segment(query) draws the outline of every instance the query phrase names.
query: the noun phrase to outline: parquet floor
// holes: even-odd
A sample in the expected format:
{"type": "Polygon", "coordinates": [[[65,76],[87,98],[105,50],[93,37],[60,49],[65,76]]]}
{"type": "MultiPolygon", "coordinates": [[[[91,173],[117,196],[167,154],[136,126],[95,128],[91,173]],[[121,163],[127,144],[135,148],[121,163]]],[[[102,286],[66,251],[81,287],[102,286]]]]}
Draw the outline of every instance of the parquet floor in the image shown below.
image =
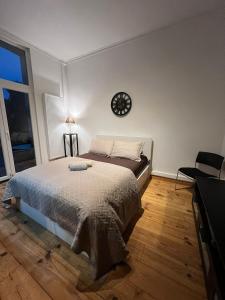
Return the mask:
{"type": "MultiPolygon", "coordinates": [[[[125,262],[97,281],[92,281],[91,270],[85,258],[74,254],[67,245],[22,214],[14,209],[6,210],[0,207],[0,300],[35,300],[100,299],[115,300],[119,299],[130,300],[134,299],[169,300],[193,300],[206,299],[204,283],[191,203],[191,189],[174,190],[174,181],[157,177],[153,177],[142,198],[144,213],[135,228],[128,243],[130,254],[125,262]]],[[[4,184],[0,184],[0,197],[4,190],[4,184]]]]}

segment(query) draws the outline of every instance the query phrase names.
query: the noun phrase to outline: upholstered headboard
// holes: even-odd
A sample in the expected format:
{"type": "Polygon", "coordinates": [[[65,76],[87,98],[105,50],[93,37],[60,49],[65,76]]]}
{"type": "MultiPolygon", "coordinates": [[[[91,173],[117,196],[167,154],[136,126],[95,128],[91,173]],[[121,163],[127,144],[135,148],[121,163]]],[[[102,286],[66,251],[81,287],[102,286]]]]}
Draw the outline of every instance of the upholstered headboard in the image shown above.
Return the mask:
{"type": "Polygon", "coordinates": [[[144,143],[143,152],[143,153],[151,162],[152,160],[153,142],[151,138],[141,137],[135,137],[115,136],[97,135],[96,138],[100,138],[109,139],[117,140],[134,141],[141,141],[144,143]]]}

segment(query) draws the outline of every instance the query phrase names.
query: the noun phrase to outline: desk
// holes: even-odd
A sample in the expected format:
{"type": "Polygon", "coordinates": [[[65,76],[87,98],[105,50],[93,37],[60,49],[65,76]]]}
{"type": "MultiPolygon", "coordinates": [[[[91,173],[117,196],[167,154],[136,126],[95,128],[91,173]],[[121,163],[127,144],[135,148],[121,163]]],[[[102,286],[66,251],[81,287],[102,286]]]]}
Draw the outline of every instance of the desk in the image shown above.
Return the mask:
{"type": "Polygon", "coordinates": [[[197,232],[198,236],[200,250],[204,269],[205,279],[208,297],[209,300],[220,300],[225,299],[225,181],[209,178],[198,178],[196,182],[195,189],[193,196],[193,207],[197,232]]]}

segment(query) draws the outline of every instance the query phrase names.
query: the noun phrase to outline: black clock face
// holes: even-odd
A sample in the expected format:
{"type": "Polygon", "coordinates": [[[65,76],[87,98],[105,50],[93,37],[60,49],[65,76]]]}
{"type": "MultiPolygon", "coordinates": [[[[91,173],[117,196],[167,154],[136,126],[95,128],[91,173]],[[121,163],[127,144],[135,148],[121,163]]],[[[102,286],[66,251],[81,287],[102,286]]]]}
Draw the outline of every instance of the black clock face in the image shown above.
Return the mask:
{"type": "Polygon", "coordinates": [[[130,97],[127,93],[123,92],[118,92],[120,93],[115,94],[112,99],[111,104],[111,108],[114,114],[118,115],[116,116],[122,116],[120,117],[127,115],[131,109],[132,105],[132,102],[130,97]]]}

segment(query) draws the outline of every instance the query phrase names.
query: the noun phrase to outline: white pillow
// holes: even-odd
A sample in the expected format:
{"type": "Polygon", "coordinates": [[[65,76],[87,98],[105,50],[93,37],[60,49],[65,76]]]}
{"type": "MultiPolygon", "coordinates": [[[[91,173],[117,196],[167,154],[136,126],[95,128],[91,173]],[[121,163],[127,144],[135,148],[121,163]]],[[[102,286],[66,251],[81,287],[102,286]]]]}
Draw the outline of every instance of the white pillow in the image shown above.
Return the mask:
{"type": "Polygon", "coordinates": [[[110,156],[113,157],[120,157],[127,158],[133,160],[139,161],[141,160],[140,156],[143,150],[143,142],[139,142],[123,141],[116,140],[114,143],[112,151],[110,156]]]}
{"type": "Polygon", "coordinates": [[[97,138],[99,139],[94,139],[92,140],[89,152],[98,154],[110,156],[111,152],[112,152],[113,144],[113,140],[103,139],[97,138]]]}

